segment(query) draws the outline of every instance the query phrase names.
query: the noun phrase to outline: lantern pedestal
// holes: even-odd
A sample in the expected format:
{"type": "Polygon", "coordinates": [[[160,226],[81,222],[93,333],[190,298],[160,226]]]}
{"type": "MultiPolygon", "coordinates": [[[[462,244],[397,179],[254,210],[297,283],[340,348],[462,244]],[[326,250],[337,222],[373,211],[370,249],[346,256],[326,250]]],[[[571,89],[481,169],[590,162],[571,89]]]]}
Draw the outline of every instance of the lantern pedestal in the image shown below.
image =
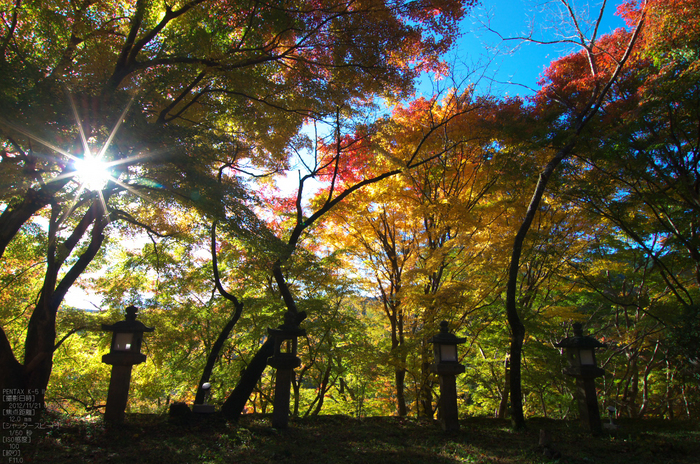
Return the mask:
{"type": "Polygon", "coordinates": [[[440,395],[439,405],[441,426],[444,431],[449,432],[457,432],[460,428],[458,418],[457,393],[456,384],[456,376],[464,372],[466,368],[462,365],[457,363],[453,365],[446,363],[442,363],[439,365],[432,365],[430,370],[439,375],[440,395]]]}
{"type": "Polygon", "coordinates": [[[113,365],[112,368],[107,400],[106,410],[104,416],[105,421],[115,423],[121,423],[124,421],[125,411],[127,405],[131,378],[132,365],[113,365]]]}
{"type": "Polygon", "coordinates": [[[441,332],[430,340],[434,347],[434,352],[435,362],[431,366],[431,371],[438,374],[441,394],[439,402],[440,420],[442,428],[447,432],[455,432],[459,430],[456,382],[456,376],[466,371],[465,367],[458,362],[457,345],[465,342],[467,338],[460,338],[448,332],[448,325],[447,321],[441,321],[441,332]]]}
{"type": "Polygon", "coordinates": [[[192,408],[192,412],[194,413],[201,414],[212,414],[216,412],[216,409],[214,405],[206,404],[193,404],[192,408]]]}
{"type": "Polygon", "coordinates": [[[295,315],[288,311],[285,315],[285,323],[276,329],[268,328],[268,333],[274,340],[274,355],[268,358],[268,365],[276,369],[275,395],[273,404],[272,427],[278,429],[285,429],[288,425],[291,383],[295,368],[301,366],[301,361],[297,356],[297,338],[306,334],[306,330],[299,328],[295,321],[295,315]]]}
{"type": "Polygon", "coordinates": [[[283,429],[288,427],[288,419],[290,411],[290,394],[292,378],[294,374],[294,368],[299,366],[301,362],[300,358],[295,358],[294,367],[288,367],[291,365],[283,363],[282,367],[273,361],[269,364],[276,369],[276,373],[274,399],[272,419],[272,427],[278,429],[283,429]]]}
{"type": "Polygon", "coordinates": [[[583,428],[588,430],[594,435],[600,435],[602,431],[602,424],[598,406],[595,379],[604,375],[604,370],[596,366],[595,349],[606,346],[592,337],[583,335],[582,325],[576,322],[573,326],[574,332],[574,337],[569,337],[554,345],[565,349],[569,366],[562,371],[576,379],[576,388],[575,395],[579,410],[580,421],[583,428]]]}
{"type": "Polygon", "coordinates": [[[577,393],[577,400],[581,425],[595,435],[602,434],[602,424],[599,411],[595,382],[595,377],[576,377],[577,393]]]}
{"type": "Polygon", "coordinates": [[[137,308],[131,305],[126,311],[127,315],[124,321],[120,321],[112,325],[103,324],[102,328],[113,332],[110,352],[102,357],[102,362],[112,365],[112,369],[104,418],[106,422],[118,424],[123,422],[129,394],[131,375],[133,365],[145,362],[147,356],[139,352],[144,332],[152,332],[155,328],[150,328],[136,320],[137,308]]]}

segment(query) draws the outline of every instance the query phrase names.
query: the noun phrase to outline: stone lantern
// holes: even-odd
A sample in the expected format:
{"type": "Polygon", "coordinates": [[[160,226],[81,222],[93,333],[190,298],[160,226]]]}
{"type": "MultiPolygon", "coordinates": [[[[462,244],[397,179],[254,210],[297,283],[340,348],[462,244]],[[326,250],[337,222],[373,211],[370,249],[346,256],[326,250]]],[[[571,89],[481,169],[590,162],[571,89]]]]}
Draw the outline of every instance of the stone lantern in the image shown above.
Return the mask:
{"type": "Polygon", "coordinates": [[[110,352],[102,356],[102,362],[112,365],[112,369],[104,419],[109,422],[120,423],[124,421],[124,414],[128,399],[132,367],[133,365],[145,362],[147,356],[140,351],[144,332],[153,332],[155,328],[149,328],[136,319],[138,309],[134,306],[129,306],[126,310],[126,319],[111,325],[102,324],[102,330],[113,331],[110,352]]]}
{"type": "Polygon", "coordinates": [[[434,362],[431,366],[431,371],[439,375],[441,396],[439,404],[441,424],[444,431],[459,431],[456,384],[456,376],[464,372],[466,367],[459,363],[457,345],[466,342],[466,338],[461,338],[456,336],[448,331],[448,322],[443,320],[440,324],[440,333],[431,338],[430,342],[434,345],[434,362]]]}
{"type": "Polygon", "coordinates": [[[274,404],[272,419],[272,427],[279,429],[286,428],[288,424],[291,382],[294,369],[301,365],[301,360],[297,357],[298,337],[306,334],[305,329],[301,329],[295,321],[295,314],[288,311],[285,315],[285,323],[276,329],[268,328],[268,335],[273,338],[274,354],[267,361],[269,365],[276,369],[276,378],[274,404]]]}
{"type": "Polygon", "coordinates": [[[602,433],[602,428],[595,386],[595,378],[605,375],[604,370],[596,365],[595,349],[607,346],[592,337],[583,335],[582,325],[574,322],[573,326],[574,336],[565,338],[554,346],[564,348],[568,363],[568,367],[564,369],[564,373],[576,379],[576,397],[579,407],[579,413],[582,426],[590,430],[595,435],[602,433]]]}
{"type": "Polygon", "coordinates": [[[203,398],[202,404],[193,404],[192,408],[192,412],[202,414],[211,414],[216,412],[215,406],[208,403],[208,399],[211,394],[211,382],[204,382],[201,387],[204,393],[203,398]]]}

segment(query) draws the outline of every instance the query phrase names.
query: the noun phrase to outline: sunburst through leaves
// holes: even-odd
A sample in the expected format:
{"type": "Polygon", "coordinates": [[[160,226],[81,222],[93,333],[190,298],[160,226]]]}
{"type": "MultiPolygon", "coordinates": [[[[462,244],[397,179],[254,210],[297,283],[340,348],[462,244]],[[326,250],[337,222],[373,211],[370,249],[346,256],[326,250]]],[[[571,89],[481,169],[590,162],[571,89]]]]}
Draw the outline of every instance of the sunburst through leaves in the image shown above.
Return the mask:
{"type": "MultiPolygon", "coordinates": [[[[103,192],[110,182],[114,183],[125,189],[137,194],[130,186],[119,180],[119,174],[114,173],[114,168],[119,165],[127,165],[137,160],[143,159],[145,155],[138,155],[116,160],[108,160],[107,155],[110,147],[133,102],[133,97],[123,110],[119,118],[99,150],[95,152],[90,146],[92,141],[86,136],[82,122],[76,106],[71,97],[71,105],[78,130],[80,135],[83,152],[82,156],[73,153],[35,135],[24,129],[6,121],[2,121],[3,124],[43,145],[68,159],[73,169],[53,178],[49,182],[70,178],[79,184],[74,199],[74,203],[82,193],[86,191],[95,193],[99,196],[104,212],[107,208],[103,192]]],[[[70,214],[72,206],[65,215],[70,214]]]]}
{"type": "Polygon", "coordinates": [[[76,169],[74,177],[84,188],[93,191],[101,191],[113,177],[110,173],[109,169],[109,165],[102,160],[92,156],[86,156],[82,159],[77,159],[74,164],[76,169]]]}

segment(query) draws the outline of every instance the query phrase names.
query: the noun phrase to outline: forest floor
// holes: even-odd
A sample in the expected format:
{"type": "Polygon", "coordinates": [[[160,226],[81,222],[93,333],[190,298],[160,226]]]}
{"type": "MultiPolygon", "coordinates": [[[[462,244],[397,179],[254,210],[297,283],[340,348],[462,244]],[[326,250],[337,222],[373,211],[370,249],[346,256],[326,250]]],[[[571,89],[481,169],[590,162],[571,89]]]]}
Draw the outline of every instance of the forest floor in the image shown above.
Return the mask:
{"type": "Polygon", "coordinates": [[[342,416],[321,416],[290,421],[289,428],[281,431],[271,428],[269,416],[244,415],[238,423],[230,423],[217,415],[175,421],[167,416],[127,414],[125,423],[117,427],[106,427],[101,419],[90,420],[49,415],[50,428],[34,433],[32,444],[21,444],[21,461],[13,462],[63,464],[89,463],[94,464],[183,463],[194,464],[235,463],[371,464],[534,463],[570,463],[633,464],[654,463],[695,464],[700,462],[700,423],[686,421],[620,420],[620,429],[596,438],[582,431],[576,422],[532,418],[527,421],[527,430],[520,432],[511,431],[508,421],[485,418],[465,418],[458,433],[445,434],[437,422],[395,417],[371,417],[360,419],[342,416]],[[562,456],[548,456],[539,444],[541,430],[547,430],[552,440],[550,448],[562,456]]]}

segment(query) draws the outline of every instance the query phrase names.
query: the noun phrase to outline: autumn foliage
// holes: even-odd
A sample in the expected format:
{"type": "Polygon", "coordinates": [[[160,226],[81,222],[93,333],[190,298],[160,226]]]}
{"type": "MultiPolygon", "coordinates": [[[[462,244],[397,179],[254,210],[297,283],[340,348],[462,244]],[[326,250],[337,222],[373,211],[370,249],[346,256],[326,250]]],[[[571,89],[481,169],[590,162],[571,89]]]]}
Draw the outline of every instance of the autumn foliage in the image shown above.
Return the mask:
{"type": "Polygon", "coordinates": [[[607,374],[600,386],[600,403],[630,417],[698,418],[700,318],[699,78],[700,4],[697,0],[653,0],[623,3],[617,10],[629,27],[596,36],[547,66],[538,91],[527,97],[482,96],[478,83],[413,98],[414,80],[422,72],[444,76],[452,72],[445,60],[472,0],[251,2],[200,0],[166,3],[144,0],[84,3],[56,0],[48,10],[31,3],[4,3],[0,28],[0,247],[2,251],[0,361],[2,388],[48,388],[47,401],[74,414],[101,410],[109,377],[93,353],[108,349],[99,324],[120,319],[123,306],[139,305],[144,323],[157,328],[147,343],[149,361],[134,374],[133,411],[165,411],[172,401],[192,401],[203,371],[214,385],[212,403],[225,405],[237,391],[248,412],[270,413],[275,379],[266,365],[267,328],[280,326],[287,311],[299,318],[308,335],[298,341],[302,362],[294,377],[292,415],[324,414],[436,416],[439,391],[430,341],[443,319],[468,342],[460,347],[460,361],[470,366],[459,380],[460,414],[506,417],[508,410],[566,420],[575,415],[574,386],[561,372],[562,356],[554,344],[569,334],[571,321],[583,322],[591,334],[608,344],[597,356],[607,374]],[[97,193],[81,186],[72,163],[109,138],[115,121],[122,123],[107,153],[115,179],[97,193]],[[73,285],[100,297],[98,313],[69,308],[64,298],[73,285]]]}

